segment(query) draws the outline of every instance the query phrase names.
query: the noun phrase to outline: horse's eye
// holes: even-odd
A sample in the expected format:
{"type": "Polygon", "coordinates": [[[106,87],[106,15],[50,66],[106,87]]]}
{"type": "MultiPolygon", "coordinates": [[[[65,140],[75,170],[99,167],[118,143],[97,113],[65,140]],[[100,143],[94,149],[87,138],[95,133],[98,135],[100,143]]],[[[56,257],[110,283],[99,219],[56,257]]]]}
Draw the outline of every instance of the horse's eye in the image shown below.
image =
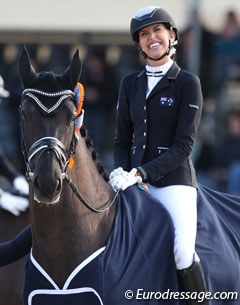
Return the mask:
{"type": "Polygon", "coordinates": [[[69,124],[68,122],[69,125],[73,125],[75,122],[77,118],[76,114],[72,112],[71,111],[68,115],[68,120],[69,124]]]}

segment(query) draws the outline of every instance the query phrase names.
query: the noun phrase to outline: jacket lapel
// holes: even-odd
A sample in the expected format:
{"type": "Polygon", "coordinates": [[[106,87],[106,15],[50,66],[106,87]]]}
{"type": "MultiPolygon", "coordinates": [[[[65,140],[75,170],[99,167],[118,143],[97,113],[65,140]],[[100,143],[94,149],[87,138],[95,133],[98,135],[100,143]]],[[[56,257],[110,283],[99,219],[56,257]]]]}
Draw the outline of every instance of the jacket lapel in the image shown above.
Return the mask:
{"type": "Polygon", "coordinates": [[[145,73],[145,69],[138,74],[136,79],[135,82],[133,90],[134,90],[133,94],[134,100],[135,103],[133,104],[137,103],[137,107],[140,109],[142,109],[138,107],[144,106],[144,105],[146,101],[146,93],[147,81],[147,77],[145,73]]]}
{"type": "Polygon", "coordinates": [[[163,89],[170,86],[171,80],[176,79],[177,79],[178,75],[179,75],[180,69],[178,65],[174,62],[170,69],[168,71],[163,77],[156,85],[152,90],[149,95],[148,98],[149,98],[156,94],[163,89]]]}

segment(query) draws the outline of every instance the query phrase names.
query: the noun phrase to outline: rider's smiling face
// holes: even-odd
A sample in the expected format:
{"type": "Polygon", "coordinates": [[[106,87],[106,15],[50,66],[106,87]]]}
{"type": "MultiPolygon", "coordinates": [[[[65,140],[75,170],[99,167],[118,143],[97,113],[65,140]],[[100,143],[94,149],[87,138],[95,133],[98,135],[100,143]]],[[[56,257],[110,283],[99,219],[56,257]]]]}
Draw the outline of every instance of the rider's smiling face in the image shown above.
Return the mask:
{"type": "MultiPolygon", "coordinates": [[[[160,57],[168,50],[169,44],[169,40],[174,40],[176,35],[173,31],[172,36],[172,38],[170,32],[163,24],[159,23],[160,24],[156,24],[148,26],[144,28],[139,31],[139,44],[138,42],[139,47],[147,56],[151,58],[155,58],[155,59],[160,57]]],[[[165,56],[161,61],[154,64],[153,60],[151,63],[153,65],[160,65],[165,63],[169,60],[168,56],[165,56]]]]}

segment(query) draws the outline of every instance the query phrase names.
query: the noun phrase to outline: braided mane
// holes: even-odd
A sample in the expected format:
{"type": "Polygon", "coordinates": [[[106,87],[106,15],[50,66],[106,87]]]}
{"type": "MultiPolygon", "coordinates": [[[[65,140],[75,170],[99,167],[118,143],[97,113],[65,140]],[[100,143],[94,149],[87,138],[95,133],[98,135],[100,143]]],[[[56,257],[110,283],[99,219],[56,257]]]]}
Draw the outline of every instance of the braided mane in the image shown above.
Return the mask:
{"type": "Polygon", "coordinates": [[[104,169],[103,165],[102,164],[98,159],[98,154],[94,149],[93,143],[92,142],[88,135],[88,131],[86,127],[83,124],[80,130],[80,134],[85,140],[86,145],[89,150],[90,150],[92,158],[96,165],[99,173],[104,179],[106,181],[110,180],[109,179],[109,176],[104,169]]]}

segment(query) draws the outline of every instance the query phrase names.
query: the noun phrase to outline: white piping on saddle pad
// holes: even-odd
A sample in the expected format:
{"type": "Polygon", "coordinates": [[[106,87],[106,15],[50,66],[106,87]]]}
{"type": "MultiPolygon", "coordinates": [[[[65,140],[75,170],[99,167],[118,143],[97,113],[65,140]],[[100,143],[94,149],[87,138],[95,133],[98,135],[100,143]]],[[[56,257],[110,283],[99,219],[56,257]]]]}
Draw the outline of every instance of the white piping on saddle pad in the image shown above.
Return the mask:
{"type": "Polygon", "coordinates": [[[30,258],[31,260],[34,265],[42,274],[52,285],[56,290],[66,290],[70,284],[73,278],[88,264],[98,256],[104,251],[106,247],[102,247],[92,254],[76,267],[69,276],[66,281],[62,289],[60,289],[56,283],[54,281],[48,274],[40,265],[34,258],[31,249],[30,258]]]}
{"type": "Polygon", "coordinates": [[[41,289],[32,291],[29,295],[28,300],[28,305],[32,305],[32,301],[35,296],[40,295],[68,295],[89,292],[91,292],[96,295],[100,303],[100,305],[104,305],[98,293],[93,288],[89,287],[83,287],[81,288],[72,289],[66,290],[59,290],[41,289]]]}
{"type": "Polygon", "coordinates": [[[34,290],[29,294],[28,299],[28,305],[32,305],[32,301],[35,296],[40,295],[66,295],[75,294],[79,293],[90,292],[94,293],[97,297],[100,303],[100,305],[104,305],[99,294],[98,295],[97,291],[90,287],[81,287],[83,288],[79,288],[64,290],[58,290],[42,289],[34,290]]]}

